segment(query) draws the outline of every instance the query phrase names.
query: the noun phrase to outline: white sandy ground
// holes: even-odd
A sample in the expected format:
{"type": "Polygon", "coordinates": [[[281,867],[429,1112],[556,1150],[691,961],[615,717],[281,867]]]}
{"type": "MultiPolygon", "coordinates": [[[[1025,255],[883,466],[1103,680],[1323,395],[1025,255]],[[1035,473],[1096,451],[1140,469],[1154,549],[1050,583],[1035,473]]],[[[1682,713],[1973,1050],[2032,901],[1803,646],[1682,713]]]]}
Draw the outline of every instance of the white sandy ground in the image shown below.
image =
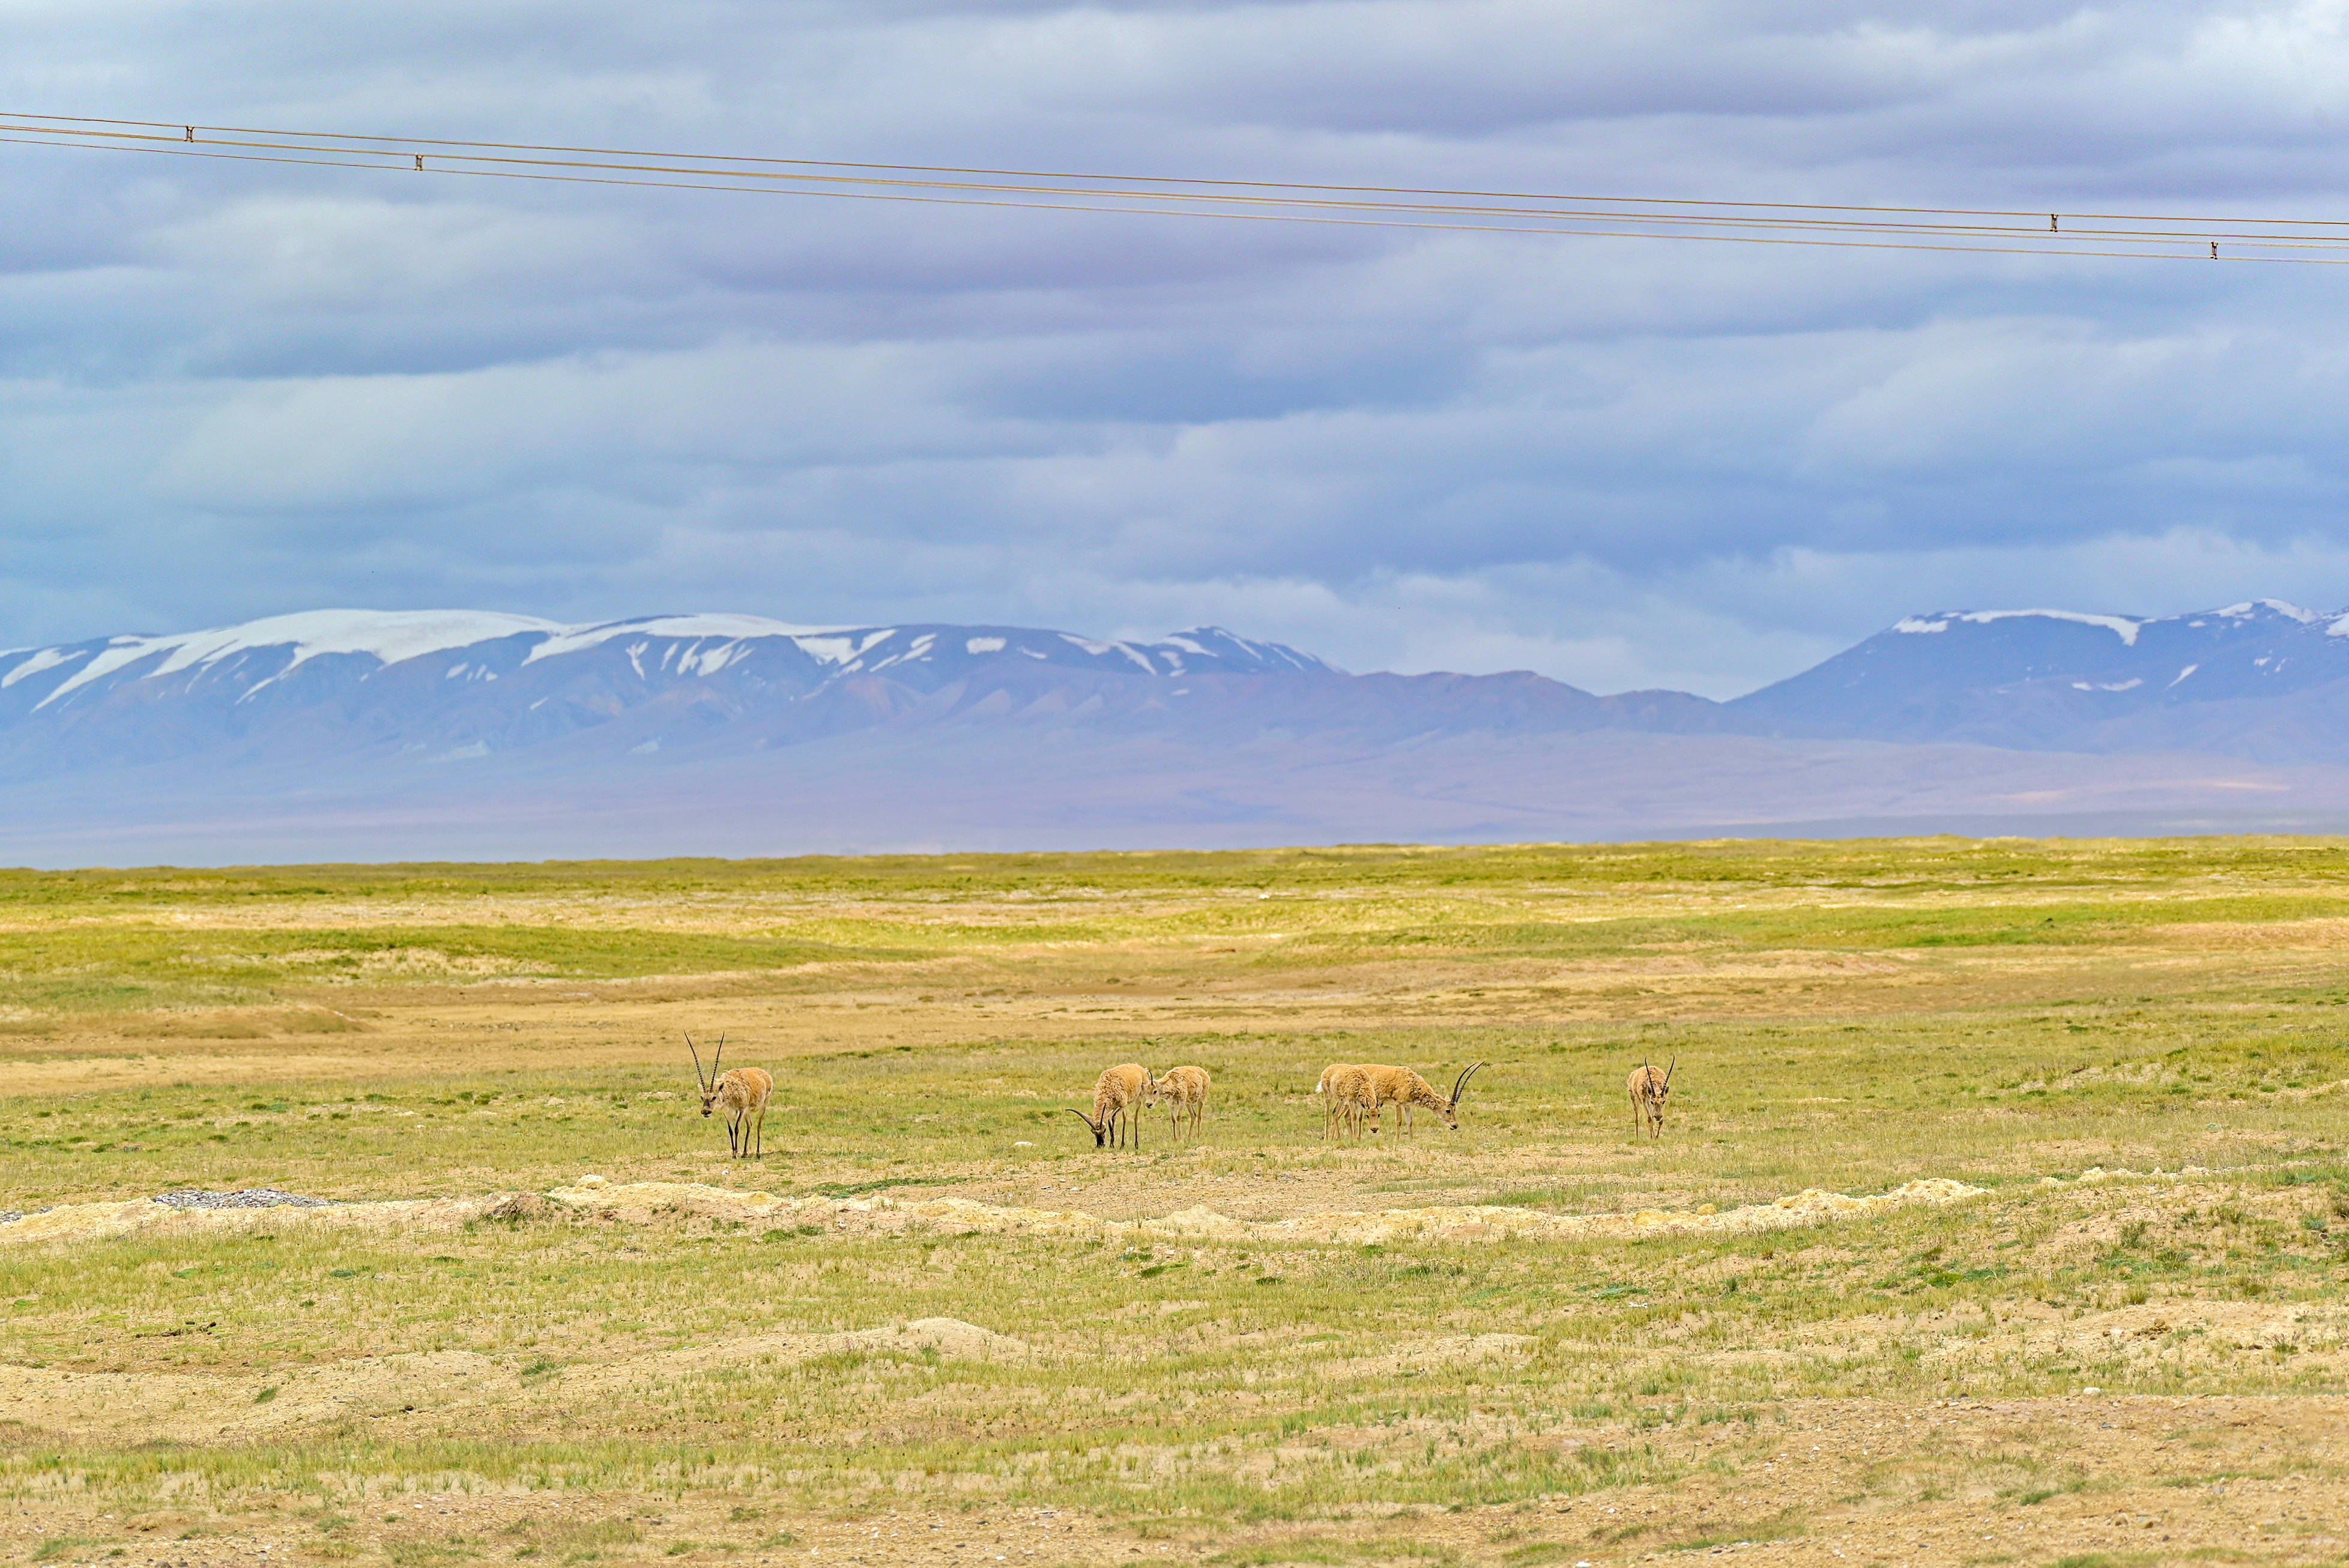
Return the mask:
{"type": "MultiPolygon", "coordinates": [[[[1950,1203],[1985,1194],[1985,1190],[1940,1177],[1915,1181],[1884,1193],[1859,1197],[1812,1189],[1769,1202],[1714,1212],[1711,1204],[1694,1210],[1575,1215],[1495,1205],[1422,1207],[1363,1212],[1321,1212],[1278,1220],[1242,1221],[1200,1205],[1139,1221],[1105,1220],[1081,1211],[997,1206],[962,1199],[872,1195],[850,1198],[799,1197],[684,1182],[610,1183],[592,1174],[540,1196],[508,1193],[469,1198],[343,1203],[318,1209],[179,1210],[146,1199],[59,1206],[0,1226],[0,1244],[87,1242],[127,1235],[321,1229],[447,1229],[491,1215],[573,1212],[637,1224],[674,1214],[790,1227],[818,1226],[833,1233],[929,1230],[953,1233],[1117,1234],[1361,1245],[1395,1240],[1462,1241],[1760,1232],[1851,1219],[1894,1208],[1950,1203]]],[[[2092,1171],[2080,1180],[2107,1180],[2131,1173],[2092,1171]]],[[[2151,1175],[2151,1180],[2209,1174],[2191,1170],[2151,1175]]]]}

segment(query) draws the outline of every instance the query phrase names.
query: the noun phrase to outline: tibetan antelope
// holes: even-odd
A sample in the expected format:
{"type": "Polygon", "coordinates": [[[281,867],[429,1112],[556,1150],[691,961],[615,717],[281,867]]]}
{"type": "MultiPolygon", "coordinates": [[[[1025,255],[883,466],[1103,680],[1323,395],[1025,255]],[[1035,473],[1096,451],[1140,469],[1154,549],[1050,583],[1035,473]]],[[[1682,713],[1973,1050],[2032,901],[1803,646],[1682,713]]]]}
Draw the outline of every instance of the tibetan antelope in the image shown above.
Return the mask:
{"type": "Polygon", "coordinates": [[[1433,1110],[1448,1129],[1458,1129],[1457,1108],[1467,1080],[1485,1064],[1479,1062],[1462,1071],[1449,1097],[1442,1094],[1413,1070],[1402,1068],[1372,1066],[1361,1069],[1368,1075],[1371,1099],[1370,1117],[1375,1131],[1384,1106],[1397,1105],[1405,1132],[1411,1131],[1411,1112],[1414,1107],[1433,1110]]]}
{"type": "Polygon", "coordinates": [[[1186,1120],[1195,1137],[1200,1132],[1205,1105],[1210,1088],[1209,1076],[1202,1067],[1179,1065],[1155,1078],[1149,1092],[1149,1101],[1154,1107],[1164,1100],[1170,1110],[1170,1138],[1186,1120]]]}
{"type": "Polygon", "coordinates": [[[1136,1148],[1137,1117],[1139,1109],[1154,1089],[1154,1081],[1146,1068],[1130,1063],[1105,1069],[1096,1082],[1093,1116],[1073,1108],[1065,1108],[1084,1120],[1095,1136],[1097,1148],[1115,1148],[1120,1119],[1123,1119],[1127,1146],[1136,1148]]]}
{"type": "Polygon", "coordinates": [[[721,1037],[706,1078],[698,1062],[698,1050],[688,1033],[687,1039],[693,1057],[701,1096],[701,1114],[708,1119],[721,1105],[725,1111],[732,1155],[763,1158],[763,1122],[774,1086],[771,1075],[757,1068],[738,1068],[719,1074],[725,1037],[721,1037]]]}
{"type": "Polygon", "coordinates": [[[1676,1062],[1676,1053],[1661,1074],[1647,1062],[1630,1074],[1626,1085],[1635,1115],[1635,1138],[1645,1131],[1652,1138],[1660,1138],[1663,1124],[1665,1104],[1670,1092],[1671,1073],[1676,1062]]]}
{"type": "Polygon", "coordinates": [[[1325,1138],[1332,1125],[1351,1130],[1358,1139],[1361,1136],[1365,1120],[1375,1121],[1377,1111],[1376,1092],[1369,1068],[1358,1065],[1333,1064],[1324,1075],[1324,1092],[1327,1096],[1325,1138]]]}
{"type": "Polygon", "coordinates": [[[1322,1098],[1325,1119],[1323,1140],[1330,1142],[1345,1112],[1344,1103],[1333,1088],[1334,1076],[1351,1070],[1348,1065],[1332,1063],[1323,1068],[1313,1093],[1322,1098]]]}

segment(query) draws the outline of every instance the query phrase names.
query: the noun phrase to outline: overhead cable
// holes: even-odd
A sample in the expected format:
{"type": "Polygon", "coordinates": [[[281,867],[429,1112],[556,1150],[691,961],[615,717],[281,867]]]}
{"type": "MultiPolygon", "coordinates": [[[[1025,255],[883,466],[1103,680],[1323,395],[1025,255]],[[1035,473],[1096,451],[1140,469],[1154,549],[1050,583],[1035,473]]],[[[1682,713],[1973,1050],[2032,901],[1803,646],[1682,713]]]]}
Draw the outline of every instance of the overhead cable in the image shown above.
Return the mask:
{"type": "Polygon", "coordinates": [[[1059,211],[1112,212],[1411,230],[1703,240],[1741,243],[1940,252],[2349,264],[2349,223],[2323,220],[1760,201],[1237,180],[735,156],[31,115],[0,111],[0,142],[132,151],[183,157],[543,181],[750,192],[1059,211]]]}

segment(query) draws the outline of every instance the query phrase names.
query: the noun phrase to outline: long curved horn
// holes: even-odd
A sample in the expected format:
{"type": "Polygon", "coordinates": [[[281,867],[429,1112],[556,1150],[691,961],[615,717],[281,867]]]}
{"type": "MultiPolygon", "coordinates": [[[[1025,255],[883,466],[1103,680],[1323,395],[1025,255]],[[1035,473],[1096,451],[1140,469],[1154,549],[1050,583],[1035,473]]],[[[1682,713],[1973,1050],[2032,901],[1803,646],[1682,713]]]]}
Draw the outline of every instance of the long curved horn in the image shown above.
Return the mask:
{"type": "Polygon", "coordinates": [[[722,1062],[722,1055],[726,1036],[721,1032],[721,1038],[714,1054],[711,1070],[713,1086],[716,1081],[719,1068],[722,1062]]]}
{"type": "Polygon", "coordinates": [[[1676,1052],[1671,1059],[1664,1080],[1666,1088],[1670,1088],[1670,1082],[1673,1068],[1676,1065],[1676,1052]]]}
{"type": "Polygon", "coordinates": [[[1466,1083],[1485,1063],[1477,1062],[1464,1071],[1455,1082],[1454,1089],[1450,1097],[1452,1104],[1456,1108],[1466,1083]]]}
{"type": "Polygon", "coordinates": [[[1099,1137],[1102,1133],[1103,1125],[1075,1108],[1063,1108],[1070,1114],[1077,1115],[1099,1137]]]}
{"type": "Polygon", "coordinates": [[[692,1053],[696,1070],[698,1087],[705,1090],[709,1088],[709,1081],[704,1076],[698,1056],[698,1050],[691,1039],[688,1032],[686,1036],[689,1049],[692,1053]]]}

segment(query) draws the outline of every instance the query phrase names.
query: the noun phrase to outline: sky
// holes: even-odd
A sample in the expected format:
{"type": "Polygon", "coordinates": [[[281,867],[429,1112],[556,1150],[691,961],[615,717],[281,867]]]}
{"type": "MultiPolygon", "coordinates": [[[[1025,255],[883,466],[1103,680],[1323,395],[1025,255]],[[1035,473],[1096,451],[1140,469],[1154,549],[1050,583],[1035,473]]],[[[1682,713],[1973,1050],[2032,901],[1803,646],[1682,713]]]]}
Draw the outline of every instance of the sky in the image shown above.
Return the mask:
{"type": "MultiPolygon", "coordinates": [[[[1363,230],[514,182],[226,163],[0,143],[0,647],[199,627],[316,607],[484,608],[574,621],[725,610],[812,624],[978,621],[1141,636],[1208,623],[1296,645],[1352,669],[1535,670],[1599,692],[1662,686],[1726,697],[1793,673],[1914,611],[2045,605],[2152,615],[2271,595],[2332,610],[2349,603],[2349,269],[1363,230]]],[[[2349,3],[2130,5],[1330,0],[1289,4],[694,4],[0,0],[0,110],[783,157],[1708,199],[2349,218],[2349,3]]]]}

